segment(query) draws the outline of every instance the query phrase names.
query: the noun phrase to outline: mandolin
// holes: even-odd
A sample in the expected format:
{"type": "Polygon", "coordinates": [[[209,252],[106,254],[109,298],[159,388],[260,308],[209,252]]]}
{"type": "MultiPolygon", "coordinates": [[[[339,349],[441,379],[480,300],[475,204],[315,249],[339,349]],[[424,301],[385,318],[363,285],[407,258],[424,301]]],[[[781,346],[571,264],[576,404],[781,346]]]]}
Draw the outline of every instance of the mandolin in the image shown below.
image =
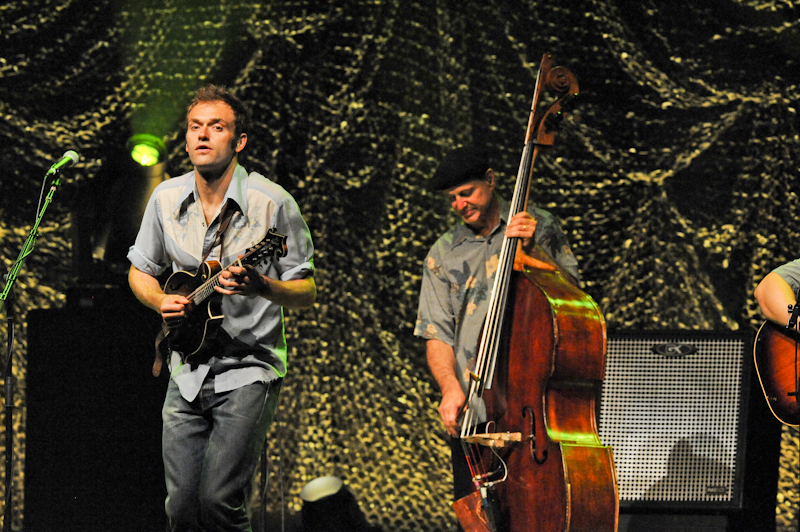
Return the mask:
{"type": "Polygon", "coordinates": [[[276,233],[271,227],[264,238],[257,244],[248,249],[241,257],[223,269],[218,261],[205,261],[196,272],[178,271],[169,276],[164,286],[164,292],[168,294],[177,294],[186,297],[191,303],[187,305],[185,319],[177,326],[169,327],[162,321],[162,330],[156,342],[156,350],[165,355],[170,351],[178,351],[184,361],[202,351],[209,341],[215,338],[224,316],[221,312],[222,295],[214,289],[221,285],[220,280],[221,273],[231,266],[257,265],[270,258],[278,259],[286,255],[286,236],[276,233]]]}
{"type": "Polygon", "coordinates": [[[766,320],[759,329],[754,342],[754,361],[760,384],[768,405],[773,414],[781,423],[792,426],[798,426],[800,422],[800,415],[798,411],[798,378],[800,374],[800,334],[795,330],[786,328],[766,320]]]}

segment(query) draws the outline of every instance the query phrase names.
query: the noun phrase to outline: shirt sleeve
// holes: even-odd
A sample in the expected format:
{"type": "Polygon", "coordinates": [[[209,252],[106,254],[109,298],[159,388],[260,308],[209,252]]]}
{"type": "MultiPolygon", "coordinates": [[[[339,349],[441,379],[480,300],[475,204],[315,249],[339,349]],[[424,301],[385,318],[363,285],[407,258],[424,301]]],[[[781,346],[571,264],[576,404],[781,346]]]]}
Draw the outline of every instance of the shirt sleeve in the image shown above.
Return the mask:
{"type": "Polygon", "coordinates": [[[437,339],[449,345],[454,346],[455,328],[456,319],[450,295],[451,289],[451,282],[446,276],[437,246],[434,245],[424,262],[417,319],[415,326],[414,335],[427,339],[437,339]]]}
{"type": "Polygon", "coordinates": [[[773,271],[789,284],[793,292],[797,295],[800,290],[800,259],[795,260],[787,263],[780,266],[773,271]]]}
{"type": "Polygon", "coordinates": [[[127,256],[132,265],[141,271],[155,277],[159,275],[165,270],[169,263],[165,248],[163,224],[160,214],[160,210],[157,197],[157,192],[153,192],[148,202],[134,245],[130,247],[127,256]]]}
{"type": "Polygon", "coordinates": [[[551,213],[542,209],[536,208],[531,214],[537,219],[537,225],[535,233],[535,241],[556,263],[562,270],[568,273],[577,280],[580,281],[580,272],[578,266],[578,262],[573,253],[569,244],[567,237],[564,233],[557,218],[551,213]]]}
{"type": "Polygon", "coordinates": [[[314,248],[310,231],[300,212],[298,205],[290,195],[279,204],[274,217],[273,224],[275,231],[286,236],[287,254],[278,261],[276,265],[280,275],[280,280],[284,281],[312,277],[314,270],[313,256],[314,248]]]}

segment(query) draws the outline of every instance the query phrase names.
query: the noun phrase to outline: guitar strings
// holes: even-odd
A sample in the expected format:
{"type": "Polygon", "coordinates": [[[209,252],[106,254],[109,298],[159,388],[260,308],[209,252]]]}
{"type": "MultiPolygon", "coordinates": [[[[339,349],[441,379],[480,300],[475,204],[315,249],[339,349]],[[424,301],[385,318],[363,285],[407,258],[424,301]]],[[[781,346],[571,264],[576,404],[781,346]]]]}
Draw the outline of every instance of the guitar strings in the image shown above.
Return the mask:
{"type": "MultiPolygon", "coordinates": [[[[201,296],[197,301],[198,303],[203,301],[207,297],[214,291],[214,287],[220,285],[219,278],[223,272],[228,270],[232,266],[238,264],[239,266],[243,266],[241,261],[256,251],[256,249],[252,249],[244,255],[222,269],[195,290],[185,297],[191,302],[194,302],[196,297],[201,296]]],[[[203,264],[209,264],[207,262],[203,264]]]]}

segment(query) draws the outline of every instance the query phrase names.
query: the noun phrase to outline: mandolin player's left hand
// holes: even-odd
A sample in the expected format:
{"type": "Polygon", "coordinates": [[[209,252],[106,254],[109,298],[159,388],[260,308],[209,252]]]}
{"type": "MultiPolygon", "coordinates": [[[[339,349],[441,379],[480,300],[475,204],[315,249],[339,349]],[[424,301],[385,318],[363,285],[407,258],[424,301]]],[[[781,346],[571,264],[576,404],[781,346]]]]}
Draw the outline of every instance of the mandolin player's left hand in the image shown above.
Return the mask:
{"type": "MultiPolygon", "coordinates": [[[[263,276],[251,265],[239,266],[235,265],[231,265],[220,274],[220,284],[223,286],[216,286],[215,290],[223,294],[230,295],[260,295],[264,293],[266,286],[263,276]]],[[[243,256],[239,255],[240,259],[243,256]]]]}

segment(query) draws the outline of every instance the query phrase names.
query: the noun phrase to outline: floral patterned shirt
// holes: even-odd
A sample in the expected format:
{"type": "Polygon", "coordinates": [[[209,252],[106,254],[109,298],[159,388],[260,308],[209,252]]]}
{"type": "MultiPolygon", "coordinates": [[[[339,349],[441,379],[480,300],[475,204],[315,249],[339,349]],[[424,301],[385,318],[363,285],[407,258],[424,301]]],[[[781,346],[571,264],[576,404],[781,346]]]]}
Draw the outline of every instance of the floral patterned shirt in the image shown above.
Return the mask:
{"type": "MultiPolygon", "coordinates": [[[[483,323],[487,313],[496,271],[498,266],[510,204],[501,198],[500,223],[488,237],[478,235],[463,223],[456,224],[435,242],[425,260],[418,312],[414,334],[425,339],[437,339],[453,347],[456,359],[456,372],[465,394],[469,391],[469,372],[475,369],[479,341],[483,323]]],[[[537,221],[534,240],[557,264],[562,270],[579,279],[578,263],[571,250],[567,239],[554,215],[542,209],[530,208],[529,212],[537,221]]]]}

